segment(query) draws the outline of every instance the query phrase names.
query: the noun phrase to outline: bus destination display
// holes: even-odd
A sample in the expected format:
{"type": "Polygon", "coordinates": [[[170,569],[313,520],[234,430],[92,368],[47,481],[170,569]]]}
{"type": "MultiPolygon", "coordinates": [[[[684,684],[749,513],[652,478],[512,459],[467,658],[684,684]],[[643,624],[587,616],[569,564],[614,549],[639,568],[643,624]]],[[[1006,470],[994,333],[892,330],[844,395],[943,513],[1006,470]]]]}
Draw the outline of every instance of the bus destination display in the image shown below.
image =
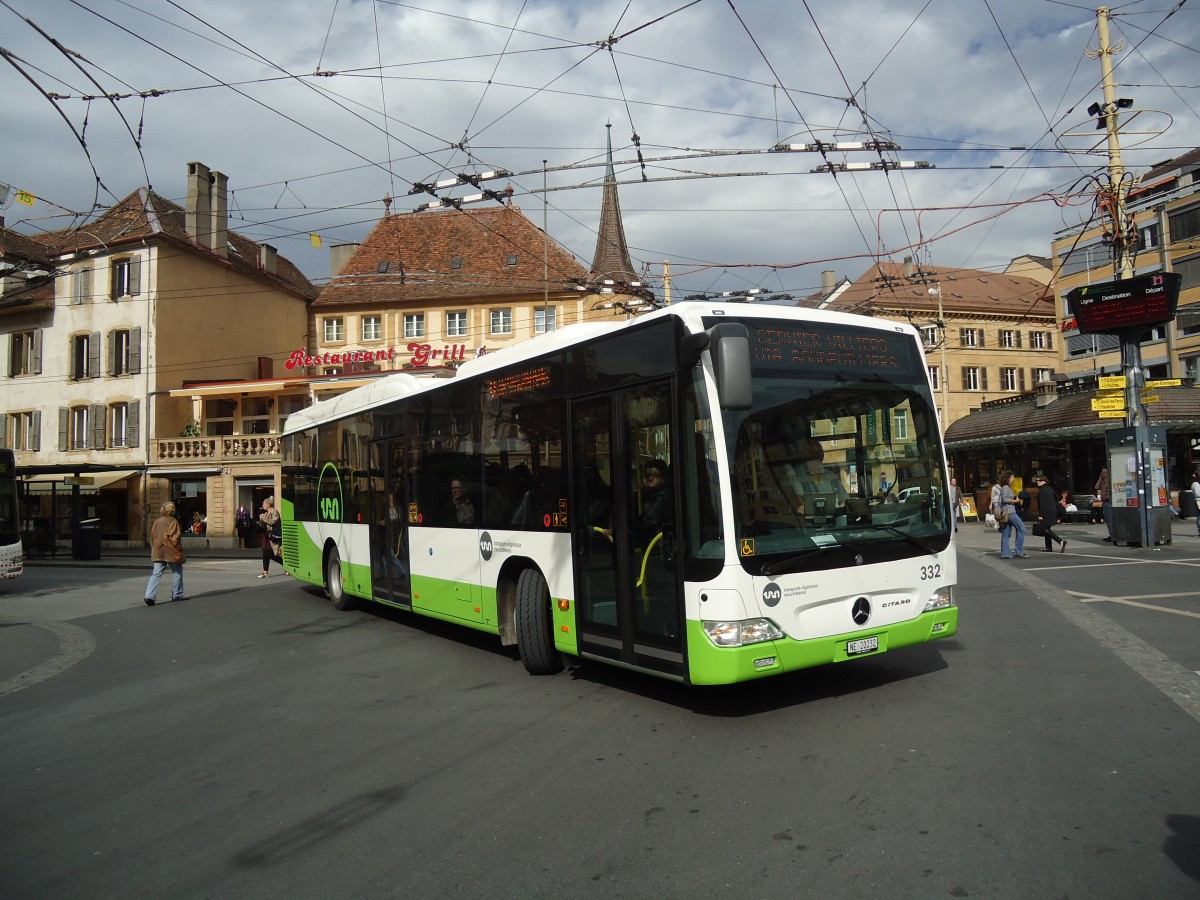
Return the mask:
{"type": "Polygon", "coordinates": [[[911,366],[913,343],[911,338],[901,333],[875,332],[861,330],[850,332],[820,326],[809,329],[756,328],[751,330],[751,346],[754,364],[787,367],[799,367],[810,370],[834,370],[842,372],[860,372],[881,373],[891,371],[907,371],[911,366]]]}
{"type": "Polygon", "coordinates": [[[1068,293],[1067,298],[1080,333],[1116,334],[1127,328],[1144,328],[1172,321],[1175,316],[1182,275],[1160,272],[1105,283],[1078,287],[1068,293]]]}

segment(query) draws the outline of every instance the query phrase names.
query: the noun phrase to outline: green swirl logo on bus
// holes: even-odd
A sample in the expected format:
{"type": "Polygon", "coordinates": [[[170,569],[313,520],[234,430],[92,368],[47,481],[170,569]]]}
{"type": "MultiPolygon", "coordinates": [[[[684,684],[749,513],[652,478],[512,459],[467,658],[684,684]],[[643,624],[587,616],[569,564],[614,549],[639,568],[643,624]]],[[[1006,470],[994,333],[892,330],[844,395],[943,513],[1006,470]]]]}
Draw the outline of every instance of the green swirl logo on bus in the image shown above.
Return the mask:
{"type": "Polygon", "coordinates": [[[318,521],[341,523],[345,507],[341,481],[336,465],[331,462],[326,462],[322,469],[319,481],[317,506],[318,510],[318,521]]]}

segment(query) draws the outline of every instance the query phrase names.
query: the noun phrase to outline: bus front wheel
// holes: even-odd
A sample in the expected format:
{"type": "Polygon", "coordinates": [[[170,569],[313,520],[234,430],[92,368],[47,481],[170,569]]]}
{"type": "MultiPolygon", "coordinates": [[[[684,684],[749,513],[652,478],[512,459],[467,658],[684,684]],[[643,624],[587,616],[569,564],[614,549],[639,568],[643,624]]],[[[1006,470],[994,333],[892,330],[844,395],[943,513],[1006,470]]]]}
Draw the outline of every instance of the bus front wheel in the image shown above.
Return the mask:
{"type": "Polygon", "coordinates": [[[336,546],[330,548],[325,565],[325,590],[335,609],[344,610],[351,608],[353,604],[353,598],[346,593],[342,578],[342,567],[339,553],[336,546]]]}
{"type": "Polygon", "coordinates": [[[529,674],[538,675],[556,674],[563,669],[562,657],[553,645],[550,599],[547,585],[541,573],[534,569],[523,570],[517,581],[515,614],[517,630],[517,640],[520,657],[529,674]]]}

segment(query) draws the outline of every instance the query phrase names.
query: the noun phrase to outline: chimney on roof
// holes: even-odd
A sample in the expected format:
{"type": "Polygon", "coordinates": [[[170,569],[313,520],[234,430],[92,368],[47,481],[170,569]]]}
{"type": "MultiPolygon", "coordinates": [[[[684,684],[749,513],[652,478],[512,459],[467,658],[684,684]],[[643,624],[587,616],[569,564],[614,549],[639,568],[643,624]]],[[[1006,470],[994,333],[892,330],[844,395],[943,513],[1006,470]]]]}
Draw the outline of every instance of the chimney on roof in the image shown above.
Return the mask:
{"type": "Polygon", "coordinates": [[[185,211],[185,225],[188,236],[200,246],[211,247],[211,233],[212,223],[210,171],[207,166],[199,162],[188,162],[188,172],[187,195],[185,211]]]}
{"type": "Polygon", "coordinates": [[[913,257],[909,256],[905,256],[903,262],[903,272],[905,278],[912,278],[915,272],[915,267],[913,257]]]}
{"type": "Polygon", "coordinates": [[[210,233],[211,241],[210,247],[215,254],[223,258],[227,258],[228,234],[227,203],[227,177],[222,173],[213,171],[210,178],[211,229],[210,233]]]}
{"type": "Polygon", "coordinates": [[[261,269],[265,272],[272,275],[277,274],[277,249],[269,244],[264,243],[260,245],[260,255],[259,264],[261,269]]]}
{"type": "Polygon", "coordinates": [[[828,296],[835,289],[836,283],[836,272],[833,270],[823,270],[821,274],[822,281],[821,286],[821,292],[822,296],[828,296]]]}
{"type": "Polygon", "coordinates": [[[1035,404],[1037,409],[1042,409],[1054,402],[1057,398],[1057,382],[1052,378],[1040,381],[1035,386],[1035,404]]]}
{"type": "Polygon", "coordinates": [[[350,242],[331,246],[330,251],[331,275],[334,276],[340,274],[360,246],[358,242],[350,242]]]}

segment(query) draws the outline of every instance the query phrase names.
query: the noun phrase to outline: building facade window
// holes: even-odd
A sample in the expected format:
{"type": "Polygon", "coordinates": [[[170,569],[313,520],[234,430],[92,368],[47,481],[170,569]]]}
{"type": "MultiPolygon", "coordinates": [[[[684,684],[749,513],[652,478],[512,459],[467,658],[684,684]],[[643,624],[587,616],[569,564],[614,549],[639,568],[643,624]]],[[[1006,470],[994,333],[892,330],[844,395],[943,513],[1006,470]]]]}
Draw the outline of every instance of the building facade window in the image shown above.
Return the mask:
{"type": "Polygon", "coordinates": [[[8,414],[9,425],[8,430],[8,448],[19,451],[40,451],[41,411],[22,411],[8,414]]]}
{"type": "Polygon", "coordinates": [[[1033,369],[1034,385],[1053,380],[1053,369],[1049,368],[1042,367],[1033,369]]]}
{"type": "Polygon", "coordinates": [[[496,309],[490,311],[490,334],[495,335],[507,335],[512,333],[512,313],[511,309],[496,309]]]}
{"type": "Polygon", "coordinates": [[[1050,342],[1050,337],[1048,333],[1039,331],[1030,331],[1030,347],[1034,349],[1044,350],[1045,349],[1051,349],[1050,342]]]}
{"type": "Polygon", "coordinates": [[[377,315],[362,316],[361,329],[362,341],[375,341],[382,340],[382,321],[381,316],[377,315]]]}
{"type": "Polygon", "coordinates": [[[241,434],[266,434],[271,432],[270,414],[273,403],[270,397],[256,396],[242,398],[242,411],[241,434]]]}
{"type": "Polygon", "coordinates": [[[924,347],[935,347],[938,343],[938,326],[921,326],[920,333],[924,347]]]}
{"type": "Polygon", "coordinates": [[[226,436],[234,434],[234,414],[237,407],[237,402],[231,399],[219,398],[204,399],[205,436],[226,436]]]}
{"type": "Polygon", "coordinates": [[[1000,371],[1001,381],[1001,389],[1007,391],[1013,391],[1024,390],[1024,370],[1014,367],[1002,367],[1000,371]]]}
{"type": "Polygon", "coordinates": [[[556,330],[556,307],[537,307],[534,313],[534,329],[535,333],[542,333],[551,332],[556,330]]]}
{"type": "Polygon", "coordinates": [[[98,377],[100,373],[100,337],[99,333],[72,335],[70,346],[70,379],[79,380],[98,377]]]}
{"type": "Polygon", "coordinates": [[[981,391],[987,389],[987,377],[986,368],[974,366],[966,366],[962,368],[962,386],[964,391],[981,391]]]}
{"type": "Polygon", "coordinates": [[[928,374],[932,389],[935,391],[940,390],[941,386],[941,377],[940,368],[937,366],[927,366],[928,374]]]}
{"type": "Polygon", "coordinates": [[[446,336],[449,338],[467,336],[467,315],[466,311],[452,311],[446,313],[446,336]]]}
{"type": "Polygon", "coordinates": [[[108,374],[112,376],[120,376],[140,373],[140,345],[141,327],[136,327],[131,329],[118,329],[108,333],[108,374]]]}
{"type": "Polygon", "coordinates": [[[72,300],[75,305],[90,303],[92,300],[91,277],[91,268],[82,268],[75,271],[73,278],[73,289],[72,300]]]}
{"type": "Polygon", "coordinates": [[[41,360],[42,354],[42,331],[38,329],[30,331],[16,332],[10,336],[10,347],[8,373],[9,377],[40,374],[42,366],[41,360]]]}
{"type": "Polygon", "coordinates": [[[1020,331],[1008,330],[1002,330],[999,334],[1000,347],[1005,348],[1014,349],[1021,347],[1020,331]]]}
{"type": "Polygon", "coordinates": [[[324,341],[327,343],[337,343],[345,341],[344,320],[342,317],[328,317],[323,320],[323,327],[324,341]]]}
{"type": "Polygon", "coordinates": [[[137,296],[140,292],[140,259],[135,257],[114,260],[111,264],[111,299],[115,301],[122,297],[137,296]]]}
{"type": "Polygon", "coordinates": [[[901,441],[907,440],[909,432],[907,411],[902,409],[895,409],[893,417],[893,439],[901,441]]]}
{"type": "Polygon", "coordinates": [[[404,314],[403,320],[404,334],[405,339],[411,339],[424,338],[426,333],[425,324],[425,313],[404,314]]]}
{"type": "Polygon", "coordinates": [[[960,330],[960,338],[961,346],[965,348],[975,348],[984,346],[983,330],[975,328],[964,328],[960,330]]]}
{"type": "Polygon", "coordinates": [[[1169,231],[1171,241],[1176,242],[1195,237],[1200,235],[1200,204],[1174,213],[1169,216],[1169,231]]]}
{"type": "Polygon", "coordinates": [[[128,411],[128,403],[115,403],[110,405],[108,410],[109,424],[109,447],[119,448],[128,446],[127,439],[128,411]]]}

